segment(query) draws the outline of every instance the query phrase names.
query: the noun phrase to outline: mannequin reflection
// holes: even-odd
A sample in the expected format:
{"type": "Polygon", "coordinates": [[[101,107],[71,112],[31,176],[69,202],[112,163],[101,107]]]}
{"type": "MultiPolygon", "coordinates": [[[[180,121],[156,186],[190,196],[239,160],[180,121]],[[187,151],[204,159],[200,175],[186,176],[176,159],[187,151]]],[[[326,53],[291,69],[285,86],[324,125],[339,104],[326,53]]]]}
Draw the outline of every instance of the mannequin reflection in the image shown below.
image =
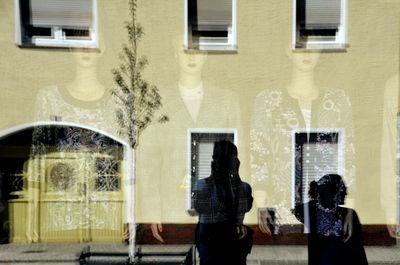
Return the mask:
{"type": "Polygon", "coordinates": [[[207,54],[205,52],[189,50],[185,52],[182,47],[180,51],[176,54],[180,70],[178,85],[180,91],[180,95],[185,104],[185,105],[193,120],[193,121],[197,121],[198,114],[203,97],[204,91],[203,83],[202,78],[202,70],[207,58],[207,54]]]}
{"type": "Polygon", "coordinates": [[[180,39],[173,42],[174,54],[179,69],[179,75],[176,82],[170,91],[171,93],[169,100],[164,100],[163,112],[169,116],[169,122],[165,124],[153,124],[143,133],[137,154],[138,164],[138,191],[140,212],[139,216],[144,219],[145,223],[151,223],[152,236],[161,242],[165,242],[160,233],[168,234],[161,223],[195,223],[197,218],[189,215],[185,202],[188,198],[190,176],[187,171],[187,152],[188,128],[240,128],[240,110],[237,99],[232,91],[218,88],[203,79],[203,69],[207,59],[207,53],[196,50],[185,50],[182,44],[180,35],[180,39]]]}
{"type": "MultiPolygon", "coordinates": [[[[79,185],[83,186],[87,183],[75,183],[75,179],[68,177],[63,185],[57,185],[60,180],[56,179],[50,184],[52,189],[59,190],[66,202],[59,207],[48,204],[49,220],[39,222],[39,181],[38,177],[43,169],[37,158],[44,158],[47,154],[51,153],[62,158],[66,157],[82,160],[82,152],[86,156],[90,153],[103,155],[117,159],[122,159],[109,147],[113,145],[109,137],[95,131],[76,127],[65,126],[57,127],[57,133],[48,137],[47,133],[56,129],[54,125],[34,127],[30,159],[34,161],[30,170],[34,170],[29,175],[32,179],[32,189],[29,190],[32,200],[28,206],[29,221],[27,225],[27,233],[28,241],[36,243],[39,239],[39,232],[43,229],[50,231],[59,231],[84,228],[105,229],[114,230],[116,237],[121,237],[121,226],[116,217],[118,208],[108,207],[106,203],[99,205],[100,212],[107,212],[107,216],[114,217],[101,220],[91,213],[86,207],[80,220],[72,218],[67,222],[64,216],[77,216],[76,206],[69,202],[74,198],[73,192],[68,192],[62,187],[70,187],[77,190],[79,185]]],[[[114,104],[105,88],[98,79],[97,69],[98,61],[103,54],[104,50],[80,49],[70,49],[70,53],[74,59],[76,72],[73,80],[66,84],[57,84],[42,89],[37,93],[34,112],[34,119],[40,121],[65,121],[92,127],[116,136],[118,127],[114,117],[114,104]]],[[[80,172],[87,172],[88,163],[81,162],[76,170],[80,172]]],[[[90,240],[89,236],[84,234],[78,239],[84,241],[90,240]]],[[[116,187],[104,187],[100,183],[98,188],[111,189],[116,187]]],[[[94,191],[91,195],[91,199],[95,199],[96,195],[94,191]]],[[[104,162],[103,167],[108,167],[108,162],[104,162]]]]}
{"type": "Polygon", "coordinates": [[[386,216],[386,222],[389,235],[394,238],[400,238],[400,234],[397,226],[398,222],[397,211],[397,190],[398,177],[396,159],[397,153],[396,146],[399,145],[398,140],[399,93],[399,75],[395,74],[388,79],[385,85],[384,95],[383,110],[382,135],[381,158],[381,174],[380,178],[381,196],[381,204],[386,216]]]}
{"type": "MultiPolygon", "coordinates": [[[[180,91],[180,95],[193,121],[196,122],[203,97],[204,90],[203,86],[202,77],[202,70],[207,58],[207,54],[203,52],[190,50],[186,51],[184,50],[183,46],[178,45],[178,48],[175,54],[175,58],[176,58],[180,69],[178,85],[180,91]]],[[[154,237],[161,242],[164,242],[164,240],[160,234],[162,231],[162,223],[156,224],[151,224],[151,230],[154,237]]]]}
{"type": "Polygon", "coordinates": [[[115,104],[111,98],[109,92],[99,80],[97,70],[98,62],[104,53],[104,46],[100,49],[74,48],[69,50],[75,62],[75,74],[72,81],[64,84],[53,85],[42,89],[38,92],[35,109],[35,119],[40,120],[52,120],[73,122],[91,126],[108,132],[117,136],[117,128],[114,117],[115,104]]]}
{"type": "MultiPolygon", "coordinates": [[[[316,66],[320,56],[320,52],[304,52],[300,53],[292,53],[293,68],[291,81],[289,85],[287,86],[287,90],[290,96],[298,101],[299,106],[302,111],[311,111],[312,101],[318,97],[319,93],[319,88],[316,86],[314,78],[314,70],[316,66]]],[[[310,125],[306,119],[306,126],[309,127],[310,125]]]]}
{"type": "Polygon", "coordinates": [[[311,129],[334,128],[344,128],[346,146],[344,151],[346,159],[346,182],[351,185],[353,178],[354,171],[352,163],[354,152],[352,143],[353,132],[350,101],[343,90],[319,87],[315,82],[315,68],[320,57],[320,51],[292,51],[288,48],[287,55],[292,61],[292,73],[290,81],[283,89],[267,89],[258,94],[255,100],[251,128],[251,156],[252,184],[254,192],[255,203],[259,209],[259,222],[260,230],[268,234],[277,233],[276,228],[272,232],[268,223],[277,223],[269,214],[266,207],[274,207],[282,223],[292,224],[298,222],[291,216],[292,198],[292,138],[293,131],[300,128],[309,130],[311,129]]]}
{"type": "Polygon", "coordinates": [[[88,101],[93,101],[102,98],[105,93],[105,87],[99,82],[97,72],[97,64],[99,59],[102,55],[104,53],[104,49],[100,51],[96,50],[92,50],[83,48],[78,48],[76,49],[71,49],[71,53],[75,59],[76,65],[76,73],[75,77],[73,81],[66,85],[66,88],[70,94],[70,95],[79,100],[88,101]]]}

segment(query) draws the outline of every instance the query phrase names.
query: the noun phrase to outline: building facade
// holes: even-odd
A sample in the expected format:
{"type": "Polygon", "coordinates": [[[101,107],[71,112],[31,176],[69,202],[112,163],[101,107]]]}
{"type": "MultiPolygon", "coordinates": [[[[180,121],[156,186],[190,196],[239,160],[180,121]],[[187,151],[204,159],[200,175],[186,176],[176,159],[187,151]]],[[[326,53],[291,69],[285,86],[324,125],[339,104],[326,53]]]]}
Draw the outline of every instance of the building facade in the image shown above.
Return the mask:
{"type": "MultiPolygon", "coordinates": [[[[137,17],[145,32],[138,51],[146,56],[149,63],[144,72],[144,78],[159,88],[163,104],[161,111],[171,118],[167,124],[153,124],[146,129],[137,148],[135,201],[127,195],[126,168],[134,162],[126,160],[127,144],[119,134],[115,116],[115,103],[109,93],[114,84],[112,72],[120,62],[119,54],[127,38],[123,23],[129,19],[128,2],[121,0],[28,1],[8,0],[0,3],[0,69],[1,73],[0,92],[0,149],[2,186],[1,200],[6,210],[2,217],[4,242],[122,242],[128,206],[134,208],[137,223],[163,223],[174,229],[179,225],[191,227],[197,220],[193,214],[190,197],[194,180],[208,175],[213,142],[224,137],[238,144],[242,178],[253,186],[254,205],[245,222],[257,225],[257,208],[274,208],[283,234],[295,233],[298,222],[291,212],[295,204],[307,200],[308,184],[327,173],[340,173],[348,186],[347,205],[357,211],[363,224],[372,229],[383,229],[382,242],[398,231],[390,231],[399,223],[396,150],[399,88],[399,16],[400,2],[395,0],[337,0],[333,1],[301,0],[221,0],[217,1],[165,0],[138,1],[137,17]]],[[[269,239],[260,239],[261,245],[269,239]]]]}

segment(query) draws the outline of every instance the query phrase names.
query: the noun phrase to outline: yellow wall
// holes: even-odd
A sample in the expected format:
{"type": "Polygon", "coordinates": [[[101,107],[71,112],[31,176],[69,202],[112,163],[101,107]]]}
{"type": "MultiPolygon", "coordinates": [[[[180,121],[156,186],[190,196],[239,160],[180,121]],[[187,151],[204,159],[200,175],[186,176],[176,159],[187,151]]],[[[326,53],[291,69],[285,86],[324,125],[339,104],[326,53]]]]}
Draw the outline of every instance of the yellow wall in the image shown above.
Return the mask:
{"type": "MultiPolygon", "coordinates": [[[[387,79],[399,73],[399,10],[400,5],[398,1],[365,0],[349,0],[348,29],[348,47],[345,51],[322,53],[315,71],[316,83],[321,87],[342,88],[350,97],[353,113],[356,158],[355,162],[357,189],[351,197],[363,223],[385,223],[384,213],[380,198],[380,157],[382,137],[382,119],[384,102],[383,93],[387,79]]],[[[238,50],[232,53],[209,54],[203,72],[204,79],[220,89],[227,89],[237,93],[242,117],[242,143],[243,147],[240,151],[242,162],[242,177],[249,180],[249,131],[254,99],[259,92],[267,88],[285,88],[290,79],[292,64],[286,53],[292,35],[292,0],[237,0],[238,50]]],[[[8,0],[0,2],[0,105],[3,109],[0,113],[0,130],[33,120],[33,108],[36,94],[40,89],[49,85],[68,83],[74,76],[74,62],[69,49],[20,48],[15,43],[14,1],[8,0]]],[[[179,71],[174,55],[173,39],[183,33],[183,17],[184,13],[183,0],[140,0],[138,14],[145,31],[140,51],[148,57],[149,63],[145,73],[147,79],[158,86],[165,102],[171,100],[170,96],[175,89],[179,71]]],[[[126,1],[120,0],[98,0],[100,37],[100,49],[106,49],[98,64],[98,76],[106,88],[114,86],[110,69],[117,67],[119,50],[126,37],[122,22],[127,19],[128,13],[126,1]]]]}

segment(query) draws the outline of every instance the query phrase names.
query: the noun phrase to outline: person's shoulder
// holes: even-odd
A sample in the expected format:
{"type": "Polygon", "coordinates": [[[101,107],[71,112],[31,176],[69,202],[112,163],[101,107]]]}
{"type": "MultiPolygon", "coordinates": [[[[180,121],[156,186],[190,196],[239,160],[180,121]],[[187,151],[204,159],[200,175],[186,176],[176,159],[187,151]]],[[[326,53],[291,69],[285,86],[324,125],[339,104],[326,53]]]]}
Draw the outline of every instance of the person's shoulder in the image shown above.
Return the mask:
{"type": "Polygon", "coordinates": [[[242,182],[240,183],[242,188],[247,191],[251,191],[252,189],[251,185],[248,183],[244,181],[240,181],[242,182]]]}
{"type": "Polygon", "coordinates": [[[241,181],[241,184],[245,187],[251,187],[249,183],[244,181],[241,181]]]}
{"type": "Polygon", "coordinates": [[[305,208],[311,208],[316,207],[316,202],[315,200],[311,200],[307,202],[296,203],[295,207],[302,208],[302,209],[305,208]]]}
{"type": "Polygon", "coordinates": [[[181,97],[181,95],[177,92],[175,90],[175,93],[169,93],[168,96],[163,97],[162,106],[161,111],[165,114],[169,116],[174,115],[174,113],[180,112],[184,106],[184,102],[181,97]]]}
{"type": "Polygon", "coordinates": [[[236,98],[237,94],[237,92],[233,90],[219,87],[209,82],[203,82],[203,86],[205,95],[207,96],[211,96],[212,98],[216,98],[220,100],[225,98],[227,99],[236,98]]]}
{"type": "Polygon", "coordinates": [[[346,90],[341,88],[331,87],[324,87],[320,90],[322,93],[324,98],[327,99],[331,99],[335,100],[345,98],[349,97],[348,96],[346,90]]]}
{"type": "Polygon", "coordinates": [[[281,96],[282,94],[283,93],[281,89],[276,88],[272,87],[273,88],[267,88],[257,93],[256,98],[264,98],[268,97],[281,96]]]}
{"type": "Polygon", "coordinates": [[[52,97],[59,95],[58,86],[56,85],[50,85],[39,89],[37,93],[37,97],[38,97],[45,96],[43,97],[54,96],[52,97]]]}
{"type": "Polygon", "coordinates": [[[341,209],[345,212],[352,213],[356,213],[356,211],[352,208],[347,207],[343,206],[339,206],[340,208],[341,209]]]}
{"type": "Polygon", "coordinates": [[[336,108],[339,108],[340,110],[351,108],[351,105],[350,98],[347,93],[346,90],[339,88],[322,88],[320,92],[322,95],[322,100],[324,109],[328,110],[332,110],[336,108]]]}
{"type": "Polygon", "coordinates": [[[61,97],[57,86],[55,85],[51,85],[53,86],[46,86],[42,88],[37,91],[36,96],[34,100],[34,111],[35,119],[42,120],[47,120],[49,116],[50,115],[54,115],[53,111],[56,106],[60,105],[62,101],[62,97],[61,97]]]}
{"type": "Polygon", "coordinates": [[[388,79],[385,84],[385,94],[387,98],[389,97],[392,99],[397,99],[397,93],[399,85],[399,74],[395,74],[388,78],[388,79]]]}
{"type": "Polygon", "coordinates": [[[400,80],[399,79],[399,74],[397,73],[392,75],[386,80],[385,85],[386,87],[390,86],[391,87],[395,87],[397,88],[399,84],[400,80]]]}
{"type": "Polygon", "coordinates": [[[202,178],[204,179],[200,179],[196,180],[196,183],[199,184],[204,184],[206,182],[206,178],[202,178]]]}
{"type": "Polygon", "coordinates": [[[195,184],[198,189],[204,188],[205,187],[209,185],[211,185],[209,184],[213,181],[212,180],[209,176],[208,178],[205,178],[196,180],[195,184]]]}
{"type": "Polygon", "coordinates": [[[357,219],[357,220],[359,219],[356,210],[353,209],[348,207],[342,206],[340,206],[339,209],[341,209],[343,216],[344,217],[348,216],[352,216],[354,218],[352,219],[357,219]]]}
{"type": "Polygon", "coordinates": [[[259,92],[256,96],[254,101],[255,107],[259,107],[262,106],[263,108],[267,108],[268,110],[272,110],[280,108],[281,105],[282,107],[282,103],[286,101],[285,92],[284,90],[276,88],[268,88],[259,92]]]}

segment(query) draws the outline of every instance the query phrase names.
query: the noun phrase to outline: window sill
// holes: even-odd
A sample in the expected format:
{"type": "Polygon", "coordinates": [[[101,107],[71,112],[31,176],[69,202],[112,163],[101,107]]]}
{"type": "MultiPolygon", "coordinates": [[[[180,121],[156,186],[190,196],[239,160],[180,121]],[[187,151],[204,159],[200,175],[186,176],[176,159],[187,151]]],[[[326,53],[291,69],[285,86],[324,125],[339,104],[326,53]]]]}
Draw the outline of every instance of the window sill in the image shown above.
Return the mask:
{"type": "Polygon", "coordinates": [[[32,41],[28,41],[20,43],[17,43],[18,46],[22,48],[83,48],[98,49],[99,47],[96,41],[65,41],[39,40],[36,40],[32,41]]]}
{"type": "Polygon", "coordinates": [[[191,47],[186,49],[186,51],[195,51],[211,53],[220,53],[225,54],[229,53],[236,54],[237,52],[237,46],[233,45],[223,45],[219,44],[215,45],[207,44],[200,44],[199,46],[195,47],[191,47]]]}
{"type": "Polygon", "coordinates": [[[346,52],[348,47],[349,47],[348,44],[338,43],[299,43],[295,45],[294,51],[303,51],[307,50],[308,51],[313,50],[318,51],[337,52],[346,52]]]}

